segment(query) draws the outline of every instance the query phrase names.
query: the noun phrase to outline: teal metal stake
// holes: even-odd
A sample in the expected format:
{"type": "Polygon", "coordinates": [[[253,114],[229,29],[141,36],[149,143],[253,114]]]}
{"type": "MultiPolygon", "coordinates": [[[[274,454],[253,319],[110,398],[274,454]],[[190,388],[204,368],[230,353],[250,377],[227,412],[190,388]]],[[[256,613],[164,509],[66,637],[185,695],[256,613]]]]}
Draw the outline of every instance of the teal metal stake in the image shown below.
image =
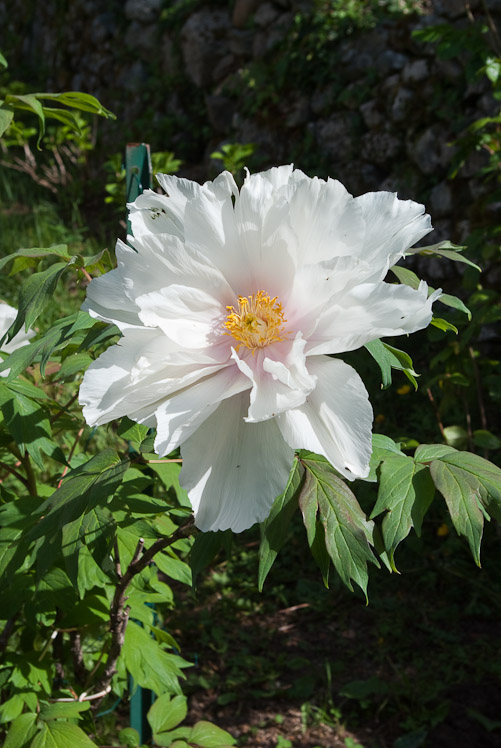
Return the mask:
{"type": "MultiPolygon", "coordinates": [[[[125,162],[126,176],[126,186],[127,202],[132,202],[146,189],[151,188],[152,180],[152,172],[150,150],[149,144],[139,143],[133,143],[126,146],[125,162]]],[[[130,724],[139,734],[141,744],[152,739],[152,733],[146,715],[154,700],[154,693],[135,684],[131,677],[130,682],[130,724]]],[[[131,225],[127,214],[127,235],[131,234],[131,225]]]]}

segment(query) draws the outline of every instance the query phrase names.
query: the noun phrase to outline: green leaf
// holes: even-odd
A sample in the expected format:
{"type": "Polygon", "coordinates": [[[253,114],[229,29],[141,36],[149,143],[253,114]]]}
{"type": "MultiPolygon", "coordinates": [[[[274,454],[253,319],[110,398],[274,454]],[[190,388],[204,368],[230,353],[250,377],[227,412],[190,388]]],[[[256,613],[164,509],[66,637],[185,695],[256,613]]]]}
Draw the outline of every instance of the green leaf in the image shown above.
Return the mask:
{"type": "Polygon", "coordinates": [[[170,694],[162,694],[156,700],[147,713],[147,718],[154,733],[169,731],[175,727],[184,720],[187,714],[187,700],[185,696],[179,695],[171,699],[170,694]]]}
{"type": "Polygon", "coordinates": [[[483,533],[484,515],[480,498],[480,485],[472,478],[470,474],[455,465],[446,463],[448,454],[441,459],[432,461],[430,468],[431,475],[436,487],[443,495],[447,504],[452,521],[457,532],[467,538],[476,563],[480,566],[480,545],[483,533]]]}
{"type": "Polygon", "coordinates": [[[486,61],[485,68],[485,74],[493,84],[496,84],[500,76],[501,72],[501,60],[498,58],[488,57],[486,61]]]}
{"type": "Polygon", "coordinates": [[[376,482],[377,480],[377,469],[381,462],[390,455],[402,455],[399,444],[396,443],[391,439],[385,435],[381,434],[372,434],[372,452],[370,460],[370,471],[365,481],[376,482]]]}
{"type": "Polygon", "coordinates": [[[44,376],[45,366],[55,350],[65,347],[77,332],[99,324],[86,313],[80,311],[56,322],[44,335],[28,345],[18,349],[11,353],[6,360],[0,363],[0,372],[6,369],[11,369],[6,379],[9,383],[35,361],[40,360],[40,371],[44,376]]]}
{"type": "Polygon", "coordinates": [[[37,718],[37,713],[24,713],[17,717],[12,723],[9,730],[4,744],[4,748],[28,748],[29,741],[36,735],[37,729],[35,725],[37,718]]]}
{"type": "Polygon", "coordinates": [[[259,591],[262,591],[264,582],[279,552],[286,540],[291,520],[298,507],[298,498],[304,475],[304,469],[299,460],[295,460],[285,491],[276,499],[266,520],[261,523],[261,540],[259,552],[259,560],[258,583],[259,591]]]}
{"type": "Polygon", "coordinates": [[[32,95],[44,100],[55,101],[60,104],[82,111],[90,112],[107,118],[116,119],[116,116],[102,105],[96,97],[86,93],[71,91],[73,92],[53,93],[37,93],[32,95]]]}
{"type": "Polygon", "coordinates": [[[458,425],[451,425],[443,429],[443,436],[447,445],[458,449],[463,449],[467,445],[468,439],[468,433],[464,428],[458,425]]]}
{"type": "Polygon", "coordinates": [[[189,561],[192,573],[192,580],[193,586],[195,586],[198,575],[211,563],[225,545],[225,539],[230,531],[219,531],[215,532],[207,532],[196,534],[190,553],[189,561]]]}
{"type": "Polygon", "coordinates": [[[130,673],[136,683],[142,687],[152,689],[158,696],[166,692],[174,694],[180,694],[178,678],[183,676],[181,669],[190,665],[180,657],[165,651],[156,640],[150,635],[148,631],[132,621],[128,622],[121,656],[124,665],[130,673]]]}
{"type": "MultiPolygon", "coordinates": [[[[0,382],[0,407],[4,417],[6,426],[23,454],[27,451],[40,469],[44,470],[44,462],[40,452],[51,455],[57,447],[52,441],[51,428],[47,413],[41,405],[11,388],[9,383],[0,382]]],[[[56,454],[64,463],[65,459],[60,449],[56,454]]]]}
{"type": "Polygon", "coordinates": [[[6,59],[2,53],[0,51],[0,65],[6,68],[8,67],[8,64],[6,59]]]}
{"type": "Polygon", "coordinates": [[[71,723],[56,721],[51,722],[44,722],[41,730],[31,743],[30,748],[70,748],[97,748],[97,746],[84,732],[81,728],[71,723]]]}
{"type": "Polygon", "coordinates": [[[421,281],[418,276],[412,271],[407,268],[397,265],[390,268],[391,272],[398,278],[399,282],[412,288],[416,290],[418,289],[421,281]]]}
{"type": "Polygon", "coordinates": [[[481,448],[486,449],[497,449],[501,448],[501,441],[498,437],[487,430],[482,429],[478,429],[473,432],[473,436],[475,445],[481,448]]]}
{"type": "Polygon", "coordinates": [[[39,147],[42,138],[45,132],[45,118],[42,105],[41,104],[36,97],[36,94],[30,94],[20,95],[6,94],[5,103],[10,105],[17,109],[20,109],[33,112],[39,118],[39,134],[37,142],[37,147],[39,147]]]}
{"type": "Polygon", "coordinates": [[[44,271],[31,275],[22,285],[19,293],[18,312],[18,316],[10,328],[8,333],[10,341],[24,325],[26,331],[32,326],[43,310],[48,302],[52,300],[53,295],[59,279],[64,271],[67,267],[68,263],[55,263],[44,271]]]}
{"type": "Polygon", "coordinates": [[[414,370],[412,360],[408,354],[383,342],[379,339],[375,339],[364,346],[376,361],[380,367],[382,378],[382,387],[385,389],[391,385],[392,379],[391,372],[392,368],[405,372],[409,379],[413,382],[415,389],[417,389],[417,383],[414,377],[418,376],[414,370]]]}
{"type": "Polygon", "coordinates": [[[335,567],[345,584],[352,590],[351,579],[357,583],[366,595],[368,582],[367,561],[379,565],[370,548],[373,543],[373,522],[368,520],[359,505],[353,493],[337,475],[332,467],[324,458],[312,453],[301,453],[301,461],[305,469],[305,479],[300,493],[299,502],[305,523],[310,545],[317,532],[312,526],[317,514],[324,528],[326,548],[335,567]]]}
{"type": "Polygon", "coordinates": [[[134,728],[128,727],[123,729],[119,731],[118,737],[119,741],[124,744],[126,748],[140,748],[141,742],[139,734],[134,728]]]}
{"type": "MultiPolygon", "coordinates": [[[[40,521],[23,537],[27,541],[41,539],[37,551],[37,567],[40,573],[41,559],[48,553],[48,564],[61,549],[61,545],[57,548],[56,540],[64,526],[77,521],[71,531],[83,531],[88,527],[83,520],[83,516],[100,505],[105,507],[121,482],[128,465],[127,460],[121,460],[113,450],[107,449],[67,475],[61,487],[54,492],[51,497],[39,507],[40,521]]],[[[71,567],[71,563],[68,559],[68,554],[78,554],[79,545],[74,538],[73,543],[67,551],[66,563],[71,567]]]]}
{"type": "Polygon", "coordinates": [[[430,324],[445,332],[452,331],[456,334],[458,333],[458,329],[451,323],[446,320],[441,318],[433,317],[430,324]]]}
{"type": "Polygon", "coordinates": [[[472,316],[471,312],[465,305],[462,300],[455,296],[447,294],[442,294],[438,300],[442,303],[448,306],[457,310],[461,311],[467,315],[469,320],[471,320],[472,316]]]}
{"type": "Polygon", "coordinates": [[[416,464],[413,459],[404,455],[393,455],[387,457],[382,463],[380,471],[380,482],[377,501],[371,514],[372,519],[387,510],[382,526],[384,543],[392,569],[397,571],[394,561],[394,553],[398,545],[409,533],[412,527],[420,534],[423,518],[433,499],[435,489],[427,468],[423,465],[416,464]]]}
{"type": "Polygon", "coordinates": [[[455,448],[441,444],[422,444],[418,446],[414,455],[414,459],[416,462],[429,463],[433,460],[439,459],[445,455],[456,452],[455,448]]]}
{"type": "Polygon", "coordinates": [[[0,107],[0,137],[3,135],[10,125],[12,121],[14,116],[13,112],[4,108],[0,107]]]}
{"type": "Polygon", "coordinates": [[[61,702],[43,705],[40,710],[39,718],[44,721],[48,721],[61,718],[70,719],[80,718],[80,713],[90,709],[90,702],[81,702],[76,701],[72,702],[61,702]]]}
{"type": "Polygon", "coordinates": [[[127,441],[132,441],[141,443],[145,438],[148,432],[148,427],[134,422],[127,417],[123,417],[117,429],[117,435],[127,441]]]}
{"type": "Polygon", "coordinates": [[[448,241],[444,241],[433,245],[419,248],[419,253],[425,255],[434,254],[457,262],[461,262],[467,264],[481,272],[481,268],[460,253],[466,247],[462,246],[457,246],[448,241]]]}
{"type": "Polygon", "coordinates": [[[68,246],[64,244],[43,248],[22,248],[0,259],[0,269],[3,269],[9,262],[14,260],[19,257],[36,258],[41,258],[53,256],[57,256],[69,261],[72,257],[68,252],[68,246]]]}
{"type": "Polygon", "coordinates": [[[190,566],[186,563],[177,558],[174,557],[167,552],[157,553],[154,559],[155,563],[161,571],[172,579],[176,580],[192,587],[192,575],[190,566]]]}
{"type": "Polygon", "coordinates": [[[194,725],[189,740],[202,748],[226,748],[226,746],[234,746],[237,742],[228,732],[207,721],[201,720],[194,725]]]}

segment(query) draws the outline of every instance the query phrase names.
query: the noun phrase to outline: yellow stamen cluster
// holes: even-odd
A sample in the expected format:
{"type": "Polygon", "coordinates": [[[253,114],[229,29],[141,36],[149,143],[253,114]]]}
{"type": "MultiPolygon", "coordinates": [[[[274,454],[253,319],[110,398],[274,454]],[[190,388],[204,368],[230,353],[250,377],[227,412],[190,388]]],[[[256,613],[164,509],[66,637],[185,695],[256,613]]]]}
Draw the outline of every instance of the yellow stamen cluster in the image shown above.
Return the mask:
{"type": "Polygon", "coordinates": [[[277,297],[272,298],[263,291],[259,291],[255,294],[245,297],[239,296],[239,302],[238,309],[232,306],[227,306],[228,316],[223,325],[225,329],[225,334],[232,335],[238,342],[237,351],[242,344],[254,352],[257,348],[261,348],[276,342],[285,341],[287,334],[284,329],[285,320],[282,305],[277,301],[277,297]]]}

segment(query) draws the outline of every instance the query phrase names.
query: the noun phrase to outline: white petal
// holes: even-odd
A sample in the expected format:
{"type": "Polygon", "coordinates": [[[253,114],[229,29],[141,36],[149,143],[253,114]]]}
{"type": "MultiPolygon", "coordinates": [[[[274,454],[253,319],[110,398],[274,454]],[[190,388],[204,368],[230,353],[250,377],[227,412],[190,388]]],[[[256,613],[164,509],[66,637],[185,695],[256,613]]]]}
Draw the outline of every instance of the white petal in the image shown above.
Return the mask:
{"type": "Polygon", "coordinates": [[[312,374],[318,377],[317,385],[303,406],[282,414],[276,419],[285,440],[295,449],[304,448],[325,456],[340,473],[350,479],[367,476],[369,471],[369,461],[371,454],[371,431],[373,414],[363,382],[355,370],[340,360],[321,356],[308,359],[308,366],[312,374]]]}
{"type": "Polygon", "coordinates": [[[152,233],[156,234],[161,233],[173,234],[182,239],[184,234],[183,224],[184,208],[182,211],[175,200],[152,190],[145,190],[134,202],[127,205],[133,235],[137,237],[146,234],[152,233]]]}
{"type": "Polygon", "coordinates": [[[366,343],[377,338],[411,333],[424,328],[430,323],[432,316],[432,304],[440,295],[440,290],[427,297],[428,287],[423,280],[417,290],[400,284],[360,284],[339,299],[333,298],[319,317],[316,330],[310,335],[307,354],[334,353],[343,352],[357,349],[366,343]]]}
{"type": "Polygon", "coordinates": [[[122,243],[117,243],[117,255],[118,267],[123,286],[127,295],[135,302],[138,297],[167,288],[171,283],[205,290],[220,300],[223,305],[235,303],[235,296],[220,270],[213,263],[210,258],[180,241],[177,237],[162,234],[160,235],[145,235],[131,239],[134,249],[131,249],[122,243]]]}
{"type": "Polygon", "coordinates": [[[138,316],[139,307],[126,295],[121,276],[120,271],[115,269],[97,278],[93,279],[87,288],[87,297],[81,308],[86,311],[94,318],[117,325],[122,331],[127,327],[143,325],[138,316]]]}
{"type": "Polygon", "coordinates": [[[223,323],[228,313],[222,304],[210,294],[201,289],[171,284],[167,288],[138,297],[137,302],[141,310],[139,316],[143,323],[148,326],[161,328],[167,336],[182,346],[190,348],[203,348],[220,342],[224,331],[223,323]]]}
{"type": "Polygon", "coordinates": [[[237,367],[232,364],[201,380],[164,401],[156,410],[157,430],[157,437],[155,443],[155,451],[161,456],[168,454],[187,439],[214,411],[222,400],[229,398],[251,387],[248,378],[241,374],[237,367]]]}
{"type": "Polygon", "coordinates": [[[368,228],[367,234],[362,245],[356,250],[356,254],[372,264],[380,270],[379,276],[382,280],[388,268],[396,263],[401,256],[414,244],[432,230],[430,215],[424,213],[424,206],[410,200],[403,201],[398,199],[396,194],[388,192],[370,192],[355,198],[368,228]]]}
{"type": "Polygon", "coordinates": [[[354,254],[354,249],[363,243],[366,231],[366,225],[362,216],[362,210],[340,182],[330,179],[326,182],[315,177],[310,180],[300,180],[290,200],[290,212],[293,230],[298,238],[302,264],[311,264],[336,257],[354,254]]]}
{"type": "Polygon", "coordinates": [[[291,211],[287,200],[274,191],[272,183],[258,173],[247,178],[235,203],[235,212],[239,241],[239,251],[247,268],[245,277],[236,290],[239,295],[247,295],[263,289],[272,296],[278,296],[281,301],[285,300],[291,288],[296,270],[297,240],[291,226],[291,211]]]}
{"type": "Polygon", "coordinates": [[[186,489],[196,514],[196,525],[203,531],[224,530],[230,528],[235,532],[240,532],[265,519],[269,513],[274,499],[285,489],[293,459],[294,452],[283,440],[275,420],[254,424],[245,423],[243,419],[248,406],[248,396],[242,394],[223,401],[216,410],[181,447],[183,466],[180,476],[181,485],[186,489]]]}
{"type": "MultiPolygon", "coordinates": [[[[11,341],[2,343],[1,350],[6,353],[10,353],[28,344],[30,339],[37,333],[30,329],[26,332],[23,327],[13,338],[11,341]]],[[[4,302],[0,302],[0,339],[4,336],[18,315],[18,310],[4,302]]],[[[6,369],[0,376],[7,376],[9,372],[6,369]]]]}
{"type": "Polygon", "coordinates": [[[99,425],[126,415],[134,420],[146,417],[143,409],[147,408],[148,419],[161,401],[171,394],[222,368],[225,364],[201,359],[199,351],[180,350],[160,331],[148,328],[128,328],[119,343],[108,348],[86,371],[80,390],[79,402],[84,406],[84,417],[89,425],[99,425]]]}
{"type": "Polygon", "coordinates": [[[286,309],[287,329],[293,330],[301,330],[304,337],[308,338],[317,326],[319,317],[324,308],[333,302],[373,273],[371,266],[357,258],[349,256],[343,256],[301,267],[295,275],[293,286],[287,301],[286,309]]]}
{"type": "Polygon", "coordinates": [[[297,407],[305,402],[307,395],[315,388],[316,378],[308,373],[304,351],[306,342],[299,333],[293,342],[280,343],[255,351],[254,355],[241,356],[234,350],[232,356],[239,368],[249,379],[252,384],[249,410],[245,420],[254,423],[272,418],[286,410],[297,407]]]}

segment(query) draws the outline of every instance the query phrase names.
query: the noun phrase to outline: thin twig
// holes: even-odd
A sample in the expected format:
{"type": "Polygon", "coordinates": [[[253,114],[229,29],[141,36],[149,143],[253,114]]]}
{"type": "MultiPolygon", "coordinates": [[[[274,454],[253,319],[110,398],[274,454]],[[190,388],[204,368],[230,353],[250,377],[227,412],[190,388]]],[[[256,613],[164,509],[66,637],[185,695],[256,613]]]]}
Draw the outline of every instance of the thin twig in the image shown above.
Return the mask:
{"type": "Polygon", "coordinates": [[[66,413],[71,406],[77,398],[79,393],[78,394],[78,390],[70,399],[55,415],[51,417],[50,422],[51,425],[55,423],[55,421],[59,419],[64,413],[66,413]]]}
{"type": "Polygon", "coordinates": [[[94,700],[101,699],[108,694],[111,690],[111,686],[108,687],[97,693],[89,695],[84,691],[79,697],[75,698],[67,698],[47,699],[51,703],[72,703],[85,702],[94,700]]]}
{"type": "Polygon", "coordinates": [[[5,651],[10,637],[13,632],[16,618],[17,614],[7,620],[1,635],[0,636],[0,652],[5,651]]]}
{"type": "Polygon", "coordinates": [[[477,396],[478,403],[482,429],[488,430],[487,421],[481,386],[480,376],[473,348],[469,345],[469,353],[471,358],[475,381],[476,386],[477,396]]]}
{"type": "Polygon", "coordinates": [[[157,464],[178,463],[182,463],[184,459],[180,458],[177,458],[173,459],[164,459],[154,460],[156,459],[150,460],[146,460],[144,461],[148,464],[157,464]]]}
{"type": "Polygon", "coordinates": [[[26,474],[27,484],[27,489],[31,496],[37,497],[38,495],[36,476],[32,466],[30,457],[28,452],[25,452],[24,456],[20,457],[26,474]]]}
{"type": "Polygon", "coordinates": [[[85,667],[80,634],[77,630],[70,633],[70,642],[75,676],[79,684],[83,685],[86,681],[87,675],[87,671],[85,667]]]}
{"type": "Polygon", "coordinates": [[[89,282],[91,282],[93,280],[91,275],[89,274],[85,268],[81,267],[80,270],[87,280],[89,282]]]}
{"type": "Polygon", "coordinates": [[[428,386],[427,390],[427,394],[433,407],[435,414],[438,426],[443,439],[446,440],[445,435],[444,427],[441,419],[438,407],[435,401],[432,393],[430,388],[428,386]]]}
{"type": "MultiPolygon", "coordinates": [[[[68,463],[70,462],[76,447],[85,429],[85,425],[78,430],[76,438],[70,450],[67,461],[68,463]]],[[[57,486],[58,490],[61,486],[64,478],[69,469],[69,465],[66,465],[57,486]]]]}
{"type": "MultiPolygon", "coordinates": [[[[28,487],[28,483],[27,479],[23,476],[13,467],[3,462],[0,462],[0,468],[5,470],[11,474],[24,484],[27,489],[28,487]]],[[[0,479],[0,484],[5,479],[0,479]]]]}
{"type": "MultiPolygon", "coordinates": [[[[144,540],[140,538],[133,556],[126,570],[119,579],[110,608],[110,625],[111,641],[103,674],[95,687],[99,691],[106,691],[116,670],[116,665],[123,646],[130,609],[126,604],[126,591],[133,578],[144,570],[152,560],[156,554],[179,540],[192,534],[194,527],[194,519],[192,515],[183,525],[179,526],[171,536],[162,538],[154,542],[152,546],[143,552],[144,546],[144,540]]],[[[97,699],[92,708],[97,709],[101,702],[97,699]]]]}

